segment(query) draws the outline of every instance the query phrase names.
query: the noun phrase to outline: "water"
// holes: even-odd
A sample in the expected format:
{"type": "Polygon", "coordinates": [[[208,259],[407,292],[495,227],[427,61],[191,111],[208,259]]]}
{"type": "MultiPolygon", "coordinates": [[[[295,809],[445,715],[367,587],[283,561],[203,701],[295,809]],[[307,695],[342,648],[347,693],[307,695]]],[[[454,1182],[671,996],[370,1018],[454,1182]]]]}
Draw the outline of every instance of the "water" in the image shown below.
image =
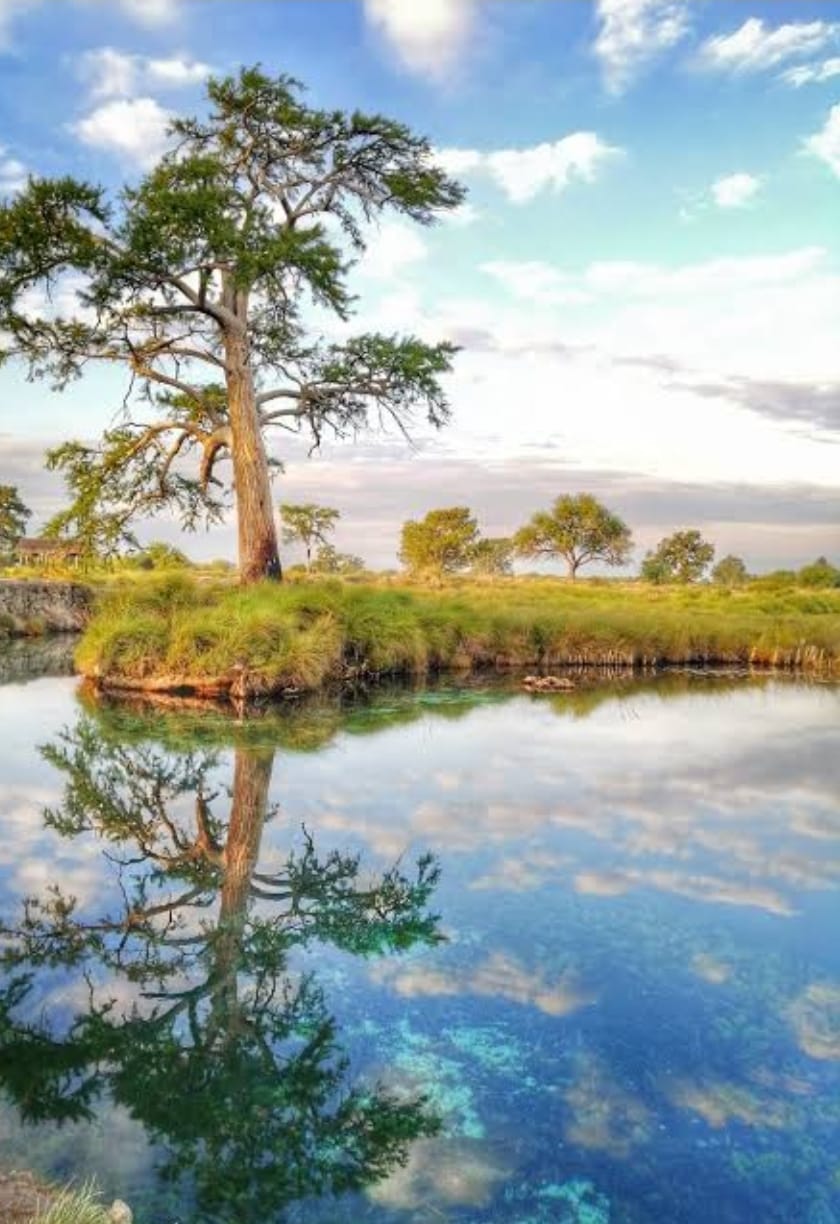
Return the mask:
{"type": "Polygon", "coordinates": [[[623,682],[554,697],[523,697],[509,684],[381,692],[356,703],[323,702],[243,723],[196,709],[165,712],[84,702],[70,677],[32,678],[32,661],[0,689],[0,902],[5,968],[0,995],[0,1150],[6,1160],[60,1179],[96,1174],[108,1193],[129,1199],[141,1224],[206,1221],[522,1224],[829,1224],[840,1219],[840,691],[829,685],[690,676],[623,682]]]}

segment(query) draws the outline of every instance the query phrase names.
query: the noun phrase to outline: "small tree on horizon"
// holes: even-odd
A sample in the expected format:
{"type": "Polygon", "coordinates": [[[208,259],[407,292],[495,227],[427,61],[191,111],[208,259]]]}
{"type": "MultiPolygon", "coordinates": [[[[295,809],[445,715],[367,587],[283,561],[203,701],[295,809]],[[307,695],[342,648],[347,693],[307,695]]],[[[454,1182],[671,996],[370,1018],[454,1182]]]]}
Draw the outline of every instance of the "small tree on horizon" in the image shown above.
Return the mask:
{"type": "Polygon", "coordinates": [[[31,378],[46,378],[58,390],[97,364],[126,371],[124,414],[96,446],[72,440],[52,451],[49,463],[68,477],[74,500],[52,527],[82,540],[96,519],[108,523],[108,541],[118,539],[136,517],[174,510],[187,527],[219,519],[231,490],[236,508],[240,578],[245,583],[280,574],[266,433],[281,428],[303,436],[316,449],[327,432],[343,437],[391,423],[405,433],[418,410],[434,428],[447,423],[450,409],[440,381],[457,349],[449,343],[427,344],[413,336],[363,334],[336,341],[313,331],[311,305],[344,322],[354,308],[346,277],[378,218],[392,213],[426,225],[462,202],[464,190],[437,165],[430,143],[400,123],[376,114],[316,109],[305,104],[300,84],[288,76],[269,77],[257,68],[244,68],[236,75],[207,82],[208,115],[172,121],[173,146],[144,177],[109,199],[104,189],[73,178],[31,179],[17,197],[0,207],[0,360],[15,359],[31,378]],[[76,302],[67,316],[55,315],[50,292],[72,275],[76,302]],[[222,480],[218,463],[227,457],[233,471],[222,480]]]}
{"type": "Polygon", "coordinates": [[[715,547],[703,538],[697,529],[688,529],[678,531],[660,541],[655,550],[647,552],[641,568],[641,578],[654,584],[673,583],[689,584],[701,580],[714,558],[715,547]]]}
{"type": "Polygon", "coordinates": [[[331,543],[322,543],[318,549],[310,567],[312,573],[336,575],[358,573],[366,568],[364,559],[356,555],[337,551],[331,543]]]}
{"type": "Polygon", "coordinates": [[[0,556],[12,553],[20,539],[25,535],[27,522],[32,513],[21,500],[17,486],[0,484],[0,556]]]}
{"type": "Polygon", "coordinates": [[[575,580],[579,567],[597,560],[611,567],[624,565],[629,558],[633,544],[631,531],[621,518],[610,511],[591,494],[583,493],[576,495],[564,495],[557,498],[550,511],[540,511],[534,514],[528,524],[518,530],[513,537],[514,547],[518,555],[529,558],[563,559],[567,566],[568,578],[575,580]]]}
{"type": "Polygon", "coordinates": [[[402,564],[413,574],[427,574],[438,577],[466,569],[470,564],[473,550],[478,539],[478,526],[467,507],[450,507],[430,511],[419,521],[409,520],[403,524],[399,557],[402,564]]]}
{"type": "Polygon", "coordinates": [[[333,531],[341,513],[336,509],[320,506],[314,503],[298,504],[283,503],[280,507],[283,542],[287,544],[301,544],[305,549],[307,571],[311,569],[313,544],[327,545],[327,535],[333,531]]]}
{"type": "Polygon", "coordinates": [[[730,588],[744,585],[749,577],[745,563],[742,559],[734,555],[730,554],[721,559],[714,567],[711,574],[712,580],[715,584],[730,588]]]}
{"type": "Polygon", "coordinates": [[[815,561],[800,568],[796,576],[797,582],[801,585],[813,587],[824,587],[828,588],[840,586],[840,569],[831,564],[825,556],[820,556],[815,561]]]}
{"type": "Polygon", "coordinates": [[[509,576],[513,572],[512,561],[514,548],[512,539],[505,537],[481,537],[473,547],[470,559],[470,570],[473,574],[482,575],[509,576]]]}

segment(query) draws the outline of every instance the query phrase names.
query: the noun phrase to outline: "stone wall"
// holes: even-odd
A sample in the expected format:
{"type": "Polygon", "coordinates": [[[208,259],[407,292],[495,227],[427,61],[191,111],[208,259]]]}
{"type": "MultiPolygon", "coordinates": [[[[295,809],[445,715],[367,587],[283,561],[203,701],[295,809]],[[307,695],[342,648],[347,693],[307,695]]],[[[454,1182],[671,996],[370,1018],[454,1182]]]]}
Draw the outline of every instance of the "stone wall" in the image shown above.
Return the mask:
{"type": "Polygon", "coordinates": [[[51,632],[74,632],[84,628],[90,615],[91,597],[89,589],[81,584],[66,582],[0,580],[0,637],[51,632]]]}

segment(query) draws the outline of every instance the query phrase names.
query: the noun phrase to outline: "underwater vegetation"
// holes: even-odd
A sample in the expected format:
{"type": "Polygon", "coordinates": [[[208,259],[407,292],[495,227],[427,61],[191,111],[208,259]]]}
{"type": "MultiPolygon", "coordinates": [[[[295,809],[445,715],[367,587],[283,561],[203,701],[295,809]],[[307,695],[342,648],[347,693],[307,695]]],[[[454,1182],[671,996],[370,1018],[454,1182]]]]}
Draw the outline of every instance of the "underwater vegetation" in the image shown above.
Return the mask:
{"type": "Polygon", "coordinates": [[[792,1002],[787,1010],[787,1016],[801,1047],[810,1057],[821,1060],[840,1060],[840,983],[812,983],[792,1002]]]}

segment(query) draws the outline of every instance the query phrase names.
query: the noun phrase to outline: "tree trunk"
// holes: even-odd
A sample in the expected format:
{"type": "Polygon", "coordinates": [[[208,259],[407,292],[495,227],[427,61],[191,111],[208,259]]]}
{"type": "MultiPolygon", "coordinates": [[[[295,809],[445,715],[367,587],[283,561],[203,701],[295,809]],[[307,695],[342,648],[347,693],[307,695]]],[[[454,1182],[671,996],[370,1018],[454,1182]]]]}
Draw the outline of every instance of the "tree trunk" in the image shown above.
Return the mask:
{"type": "Polygon", "coordinates": [[[248,914],[253,873],[256,869],[267,808],[274,756],[274,751],[252,751],[236,749],[231,813],[223,855],[223,878],[220,897],[220,909],[214,949],[214,1008],[218,1021],[223,1017],[227,1027],[233,1023],[237,1008],[237,975],[241,954],[241,942],[248,914]]]}
{"type": "Polygon", "coordinates": [[[250,584],[266,577],[280,579],[282,575],[279,557],[268,464],[262,432],[259,422],[247,335],[243,327],[242,332],[226,337],[227,388],[238,534],[238,553],[240,582],[250,584]]]}
{"type": "Polygon", "coordinates": [[[567,557],[567,577],[573,582],[576,578],[577,570],[580,563],[578,559],[574,557],[567,557]]]}

